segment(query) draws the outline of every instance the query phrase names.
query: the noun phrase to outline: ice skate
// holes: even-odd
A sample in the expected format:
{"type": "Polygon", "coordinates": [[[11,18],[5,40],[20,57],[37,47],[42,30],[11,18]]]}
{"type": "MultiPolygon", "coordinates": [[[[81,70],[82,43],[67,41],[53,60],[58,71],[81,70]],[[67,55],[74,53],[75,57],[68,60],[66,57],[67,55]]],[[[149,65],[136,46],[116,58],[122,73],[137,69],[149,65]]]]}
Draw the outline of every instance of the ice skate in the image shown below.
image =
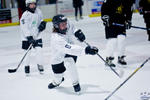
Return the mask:
{"type": "Polygon", "coordinates": [[[38,69],[41,75],[42,73],[43,75],[44,69],[45,68],[41,65],[37,64],[38,69]]]}
{"type": "Polygon", "coordinates": [[[106,61],[105,65],[108,66],[112,67],[116,67],[117,66],[113,63],[112,62],[114,59],[114,57],[106,57],[106,61]]]}
{"type": "Polygon", "coordinates": [[[52,89],[59,86],[64,80],[64,76],[59,84],[58,84],[55,82],[50,83],[48,86],[49,89],[52,89]]]}
{"type": "Polygon", "coordinates": [[[26,76],[29,76],[30,70],[30,66],[25,66],[25,72],[26,76]]]}
{"type": "Polygon", "coordinates": [[[127,63],[124,59],[125,56],[120,56],[122,57],[118,57],[118,64],[125,65],[127,65],[127,63]]]}
{"type": "Polygon", "coordinates": [[[74,85],[73,86],[74,90],[77,95],[78,95],[82,94],[80,92],[81,90],[79,82],[78,84],[74,85]]]}

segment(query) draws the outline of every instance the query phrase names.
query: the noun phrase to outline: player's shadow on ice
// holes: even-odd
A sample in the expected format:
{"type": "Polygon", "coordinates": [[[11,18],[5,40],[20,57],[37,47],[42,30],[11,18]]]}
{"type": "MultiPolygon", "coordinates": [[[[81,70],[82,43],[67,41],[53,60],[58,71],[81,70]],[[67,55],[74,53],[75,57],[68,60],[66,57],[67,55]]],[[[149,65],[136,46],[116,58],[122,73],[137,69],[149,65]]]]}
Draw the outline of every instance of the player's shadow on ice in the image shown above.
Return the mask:
{"type": "MultiPolygon", "coordinates": [[[[106,91],[102,89],[97,85],[85,84],[81,84],[81,90],[80,94],[82,95],[83,94],[101,94],[108,93],[111,91],[106,91]]],[[[61,87],[58,87],[57,91],[70,95],[77,95],[74,91],[73,87],[65,87],[59,86],[61,87]]]]}

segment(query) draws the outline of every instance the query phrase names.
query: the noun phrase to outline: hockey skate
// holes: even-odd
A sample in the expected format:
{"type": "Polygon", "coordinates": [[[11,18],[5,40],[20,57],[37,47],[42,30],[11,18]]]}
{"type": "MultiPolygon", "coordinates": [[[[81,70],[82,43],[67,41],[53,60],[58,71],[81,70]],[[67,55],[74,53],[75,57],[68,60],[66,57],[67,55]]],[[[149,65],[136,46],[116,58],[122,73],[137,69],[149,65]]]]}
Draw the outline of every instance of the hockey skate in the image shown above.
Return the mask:
{"type": "Polygon", "coordinates": [[[121,58],[119,55],[118,60],[118,64],[125,65],[127,65],[127,63],[124,59],[125,56],[121,56],[121,58]]]}
{"type": "Polygon", "coordinates": [[[64,80],[64,76],[59,84],[58,84],[55,82],[50,83],[48,86],[49,89],[52,89],[59,86],[64,80]]]}
{"type": "Polygon", "coordinates": [[[41,75],[42,73],[43,75],[44,70],[43,66],[38,64],[37,65],[38,69],[41,75]]]}
{"type": "Polygon", "coordinates": [[[81,21],[83,18],[81,15],[80,17],[81,21]]]}
{"type": "Polygon", "coordinates": [[[78,19],[79,18],[75,17],[75,20],[78,21],[78,19]]]}
{"type": "Polygon", "coordinates": [[[112,67],[116,67],[117,66],[113,63],[112,62],[114,59],[114,57],[106,57],[106,61],[105,65],[108,66],[112,67]]]}
{"type": "Polygon", "coordinates": [[[30,66],[25,66],[25,70],[26,76],[29,76],[30,70],[30,66]]]}
{"type": "Polygon", "coordinates": [[[73,85],[73,87],[76,94],[77,92],[77,95],[80,95],[81,87],[80,89],[80,84],[79,83],[75,85],[73,85]]]}

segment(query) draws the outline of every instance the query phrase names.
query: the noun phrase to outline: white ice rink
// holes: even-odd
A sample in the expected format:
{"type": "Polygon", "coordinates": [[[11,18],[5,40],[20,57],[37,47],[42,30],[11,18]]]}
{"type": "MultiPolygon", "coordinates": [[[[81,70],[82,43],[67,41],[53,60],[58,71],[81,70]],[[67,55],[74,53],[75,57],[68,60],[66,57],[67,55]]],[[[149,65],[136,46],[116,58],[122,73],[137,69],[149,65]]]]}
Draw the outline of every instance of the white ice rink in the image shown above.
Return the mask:
{"type": "MultiPolygon", "coordinates": [[[[52,29],[52,23],[48,23],[46,30],[42,33],[44,44],[43,53],[44,51],[44,59],[45,72],[42,76],[38,73],[36,65],[34,63],[32,64],[31,75],[28,77],[25,76],[23,64],[16,73],[11,74],[7,72],[9,68],[16,68],[24,53],[24,52],[21,48],[21,41],[19,29],[19,26],[9,27],[0,28],[0,100],[103,100],[134,71],[138,67],[150,56],[150,42],[147,41],[147,35],[145,30],[135,29],[131,29],[127,31],[127,38],[126,42],[127,44],[126,53],[127,57],[126,58],[128,65],[124,67],[118,65],[116,69],[118,71],[123,71],[124,73],[123,77],[119,78],[108,68],[106,68],[102,60],[96,56],[85,55],[78,57],[77,66],[78,71],[79,75],[82,92],[79,96],[74,93],[70,79],[67,72],[65,74],[65,81],[58,88],[50,90],[48,89],[48,85],[52,80],[52,73],[50,63],[50,51],[49,49],[51,29],[52,29]]],[[[150,61],[145,64],[143,68],[138,71],[135,75],[120,88],[109,100],[141,100],[142,93],[150,96],[150,61]]],[[[100,17],[92,18],[84,17],[84,19],[77,22],[72,17],[70,22],[75,24],[74,25],[78,28],[82,29],[86,36],[86,41],[93,45],[97,46],[99,49],[99,54],[105,58],[105,51],[106,41],[104,33],[104,27],[100,17]]],[[[143,17],[138,14],[133,14],[133,25],[145,27],[144,20],[143,22],[143,17]]],[[[117,59],[115,59],[115,63],[117,64],[117,59]]],[[[149,98],[144,100],[150,100],[149,98]]]]}

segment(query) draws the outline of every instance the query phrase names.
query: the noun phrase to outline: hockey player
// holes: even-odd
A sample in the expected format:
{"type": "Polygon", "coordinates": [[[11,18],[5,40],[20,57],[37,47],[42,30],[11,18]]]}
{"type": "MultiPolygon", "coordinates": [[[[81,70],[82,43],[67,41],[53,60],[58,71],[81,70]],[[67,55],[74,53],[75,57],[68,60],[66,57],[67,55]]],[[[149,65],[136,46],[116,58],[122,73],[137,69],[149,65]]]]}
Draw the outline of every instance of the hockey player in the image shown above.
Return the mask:
{"type": "Polygon", "coordinates": [[[115,64],[113,64],[114,56],[114,52],[116,48],[117,44],[118,46],[118,63],[122,65],[126,65],[128,63],[124,60],[125,54],[124,55],[125,49],[125,43],[126,33],[126,29],[130,29],[131,27],[131,22],[132,12],[131,8],[134,2],[134,0],[104,0],[104,2],[101,9],[102,19],[103,23],[105,27],[105,32],[107,41],[106,50],[107,55],[106,59],[107,63],[113,67],[115,67],[115,64]],[[121,24],[124,26],[118,26],[115,24],[121,24]]]}
{"type": "Polygon", "coordinates": [[[147,29],[150,29],[150,0],[140,0],[139,4],[140,8],[140,14],[143,14],[144,19],[146,24],[148,37],[148,41],[150,41],[150,30],[147,29]]]}
{"type": "Polygon", "coordinates": [[[85,48],[78,45],[75,45],[75,41],[77,41],[77,39],[81,42],[83,42],[85,40],[85,36],[81,30],[75,30],[74,26],[68,22],[67,18],[63,15],[59,14],[61,15],[58,15],[54,16],[52,21],[53,25],[53,32],[51,36],[51,63],[52,69],[54,73],[54,78],[53,82],[48,85],[48,88],[51,89],[52,89],[60,85],[64,80],[64,79],[63,75],[66,69],[67,69],[70,74],[70,77],[72,80],[73,87],[75,92],[79,93],[81,89],[80,87],[77,70],[76,67],[77,56],[81,55],[82,53],[84,54],[88,54],[95,55],[98,51],[99,50],[95,47],[92,47],[88,46],[85,48]]]}
{"type": "MultiPolygon", "coordinates": [[[[26,10],[23,14],[20,20],[20,25],[22,33],[22,49],[27,50],[32,43],[32,48],[33,48],[36,54],[36,58],[35,58],[36,60],[38,69],[41,74],[44,70],[42,63],[41,55],[42,57],[41,50],[43,46],[42,41],[42,39],[40,33],[41,32],[45,29],[46,25],[46,22],[43,21],[42,14],[40,10],[41,9],[38,9],[36,4],[36,0],[26,0],[26,10]]],[[[30,73],[30,53],[31,53],[30,51],[25,60],[25,73],[28,74],[30,73]]]]}

